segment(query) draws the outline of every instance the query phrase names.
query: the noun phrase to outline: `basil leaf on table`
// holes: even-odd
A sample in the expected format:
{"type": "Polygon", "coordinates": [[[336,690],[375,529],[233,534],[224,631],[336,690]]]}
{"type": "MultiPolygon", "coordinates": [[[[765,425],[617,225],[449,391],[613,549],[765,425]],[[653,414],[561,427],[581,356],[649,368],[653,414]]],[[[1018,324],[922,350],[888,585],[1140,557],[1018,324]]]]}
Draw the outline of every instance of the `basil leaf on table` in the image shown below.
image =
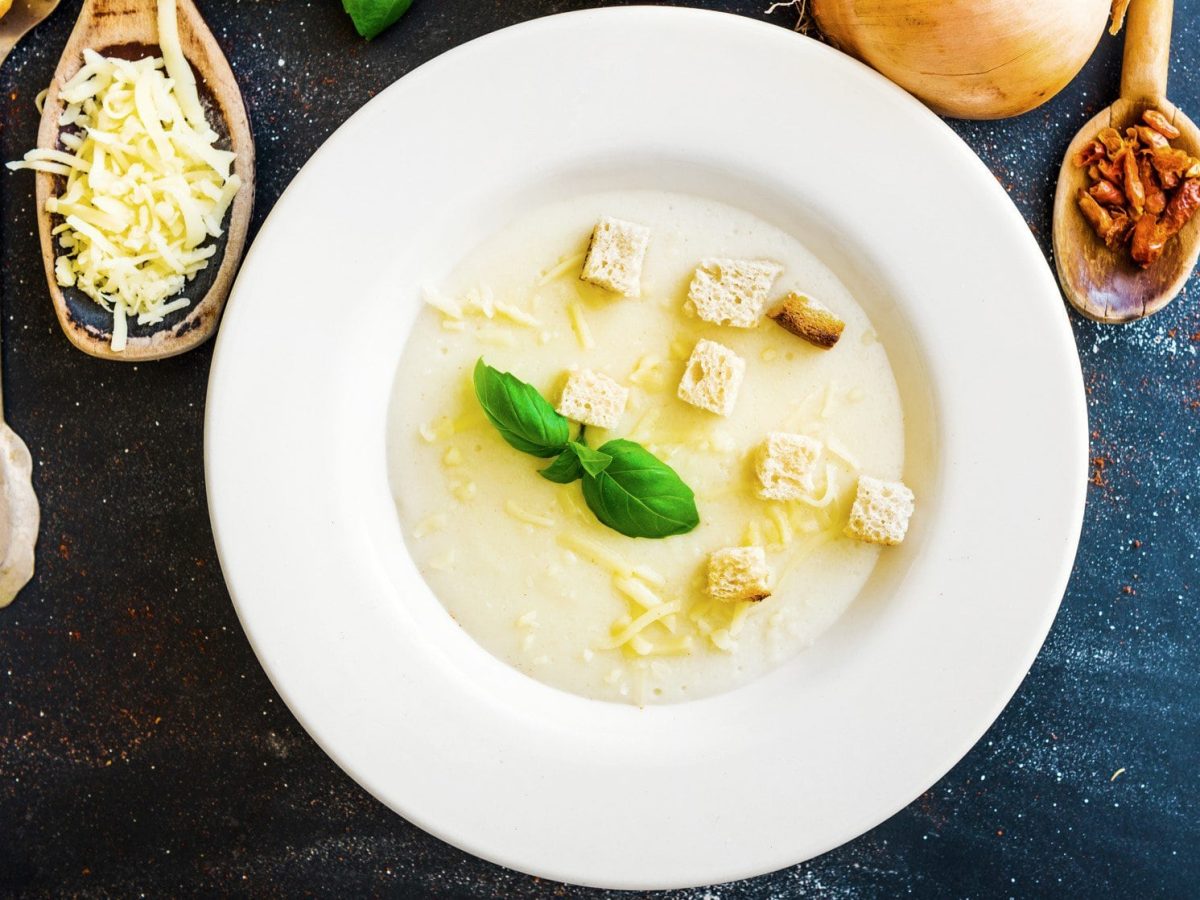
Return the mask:
{"type": "Polygon", "coordinates": [[[567,419],[556,412],[537,390],[509,373],[499,371],[489,366],[480,357],[475,367],[473,379],[476,396],[487,418],[500,433],[506,442],[519,451],[543,458],[556,456],[566,449],[569,441],[569,424],[567,419]]]}
{"type": "Polygon", "coordinates": [[[410,7],[412,0],[343,0],[343,7],[350,16],[359,34],[369,40],[373,38],[396,22],[410,7]]]}
{"type": "Polygon", "coordinates": [[[587,475],[583,480],[583,492],[586,503],[601,523],[627,536],[657,538],[686,533],[695,528],[699,522],[693,491],[682,481],[674,470],[637,443],[617,438],[599,448],[600,452],[611,457],[611,462],[596,475],[587,475]]]}

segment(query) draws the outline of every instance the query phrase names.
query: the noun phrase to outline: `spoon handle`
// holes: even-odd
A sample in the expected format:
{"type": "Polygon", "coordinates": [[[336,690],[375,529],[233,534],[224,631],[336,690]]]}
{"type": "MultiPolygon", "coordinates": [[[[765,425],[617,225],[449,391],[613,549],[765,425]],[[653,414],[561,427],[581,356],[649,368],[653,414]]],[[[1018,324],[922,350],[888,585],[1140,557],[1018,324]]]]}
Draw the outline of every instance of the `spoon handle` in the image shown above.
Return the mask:
{"type": "Polygon", "coordinates": [[[1127,100],[1159,101],[1165,98],[1168,78],[1174,0],[1133,0],[1129,10],[1126,26],[1121,86],[1121,97],[1127,100]]]}

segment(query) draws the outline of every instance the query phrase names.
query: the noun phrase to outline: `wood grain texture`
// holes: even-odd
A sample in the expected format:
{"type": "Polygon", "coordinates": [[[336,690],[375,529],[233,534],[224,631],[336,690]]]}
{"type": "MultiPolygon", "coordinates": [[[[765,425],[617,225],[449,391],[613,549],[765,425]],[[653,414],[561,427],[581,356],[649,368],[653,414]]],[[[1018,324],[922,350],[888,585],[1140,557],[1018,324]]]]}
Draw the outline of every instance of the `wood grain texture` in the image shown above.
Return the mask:
{"type": "MultiPolygon", "coordinates": [[[[245,247],[254,200],[255,186],[255,154],[253,138],[243,99],[229,64],[192,0],[176,0],[180,41],[205,99],[206,113],[216,131],[223,132],[236,156],[234,170],[244,182],[231,206],[216,261],[199,283],[207,286],[202,298],[155,326],[132,327],[125,351],[112,351],[112,315],[98,316],[98,306],[75,289],[65,291],[58,285],[53,266],[58,252],[52,230],[62,219],[45,212],[45,201],[56,193],[62,178],[46,173],[37,173],[38,223],[47,285],[62,329],[76,347],[95,357],[127,362],[166,358],[189,350],[213,336],[245,247]]],[[[59,148],[60,89],[81,69],[83,49],[126,56],[157,51],[158,35],[155,0],[87,0],[65,47],[50,86],[38,134],[37,147],[59,148]]]]}

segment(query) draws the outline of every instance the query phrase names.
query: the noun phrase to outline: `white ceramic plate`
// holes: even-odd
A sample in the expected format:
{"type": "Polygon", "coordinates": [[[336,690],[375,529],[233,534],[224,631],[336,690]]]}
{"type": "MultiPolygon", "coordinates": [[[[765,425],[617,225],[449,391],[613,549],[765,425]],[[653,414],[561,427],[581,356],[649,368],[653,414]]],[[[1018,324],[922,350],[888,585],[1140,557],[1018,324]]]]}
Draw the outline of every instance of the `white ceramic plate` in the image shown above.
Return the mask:
{"type": "Polygon", "coordinates": [[[545,18],[479,39],[418,69],[371,101],[316,153],[278,203],[248,256],[226,313],[212,370],[206,428],[208,494],[221,562],[242,622],[266,671],[296,716],[339,765],[391,808],[435,835],[489,860],[554,879],[623,889],[711,884],[774,870],[824,852],[882,822],[937,780],[973,745],[1011,697],[1045,637],[1068,577],[1081,524],[1086,473],[1086,419],[1080,367],[1057,286],[1028,229],[991,174],[942,122],[884,79],[823,45],[743,17],[680,9],[628,7],[545,18]],[[748,209],[804,239],[845,282],[876,321],[897,370],[909,425],[907,478],[917,489],[920,511],[909,540],[887,558],[850,612],[810,651],[743,689],[693,703],[643,709],[589,701],[545,687],[492,658],[455,625],[422,582],[405,551],[385,468],[385,421],[393,375],[426,280],[438,281],[472,245],[524,209],[575,193],[613,187],[656,187],[705,194],[748,209]]]}

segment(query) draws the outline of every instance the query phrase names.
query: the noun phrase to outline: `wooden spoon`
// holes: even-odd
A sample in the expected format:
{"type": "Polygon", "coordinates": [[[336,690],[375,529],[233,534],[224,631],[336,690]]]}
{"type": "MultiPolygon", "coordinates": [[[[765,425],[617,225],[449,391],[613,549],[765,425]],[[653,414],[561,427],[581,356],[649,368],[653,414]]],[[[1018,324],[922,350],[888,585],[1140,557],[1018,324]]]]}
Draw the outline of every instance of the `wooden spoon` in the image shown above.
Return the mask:
{"type": "Polygon", "coordinates": [[[1078,151],[1095,138],[1101,129],[1109,125],[1123,134],[1126,127],[1140,123],[1143,111],[1150,108],[1161,110],[1182,134],[1170,142],[1194,156],[1200,156],[1200,129],[1166,98],[1173,5],[1173,0],[1132,0],[1126,27],[1120,99],[1088,122],[1071,142],[1060,170],[1053,214],[1053,246],[1060,282],[1067,299],[1081,314],[1100,322],[1121,323],[1143,318],[1162,308],[1179,293],[1200,256],[1200,216],[1195,217],[1179,234],[1167,241],[1161,258],[1147,269],[1140,268],[1122,247],[1117,253],[1106,248],[1077,206],[1078,189],[1087,186],[1086,170],[1071,162],[1078,151]]]}
{"type": "MultiPolygon", "coordinates": [[[[217,146],[237,153],[234,169],[243,182],[232,204],[216,255],[182,293],[194,302],[186,308],[166,316],[161,324],[140,326],[131,318],[126,349],[122,353],[111,350],[113,316],[78,289],[61,289],[55,278],[56,239],[50,232],[62,219],[45,212],[46,200],[57,192],[62,178],[46,173],[37,173],[36,192],[40,238],[46,275],[59,323],[74,346],[96,357],[132,362],[169,357],[190,350],[213,335],[245,245],[254,197],[254,145],[244,103],[230,66],[191,0],[175,0],[180,38],[184,52],[196,75],[197,85],[209,124],[220,137],[217,146]]],[[[67,43],[47,94],[38,137],[39,148],[59,148],[59,118],[64,106],[58,92],[82,66],[82,51],[87,47],[105,55],[135,59],[159,54],[156,0],[86,0],[79,19],[67,43]]]]}

